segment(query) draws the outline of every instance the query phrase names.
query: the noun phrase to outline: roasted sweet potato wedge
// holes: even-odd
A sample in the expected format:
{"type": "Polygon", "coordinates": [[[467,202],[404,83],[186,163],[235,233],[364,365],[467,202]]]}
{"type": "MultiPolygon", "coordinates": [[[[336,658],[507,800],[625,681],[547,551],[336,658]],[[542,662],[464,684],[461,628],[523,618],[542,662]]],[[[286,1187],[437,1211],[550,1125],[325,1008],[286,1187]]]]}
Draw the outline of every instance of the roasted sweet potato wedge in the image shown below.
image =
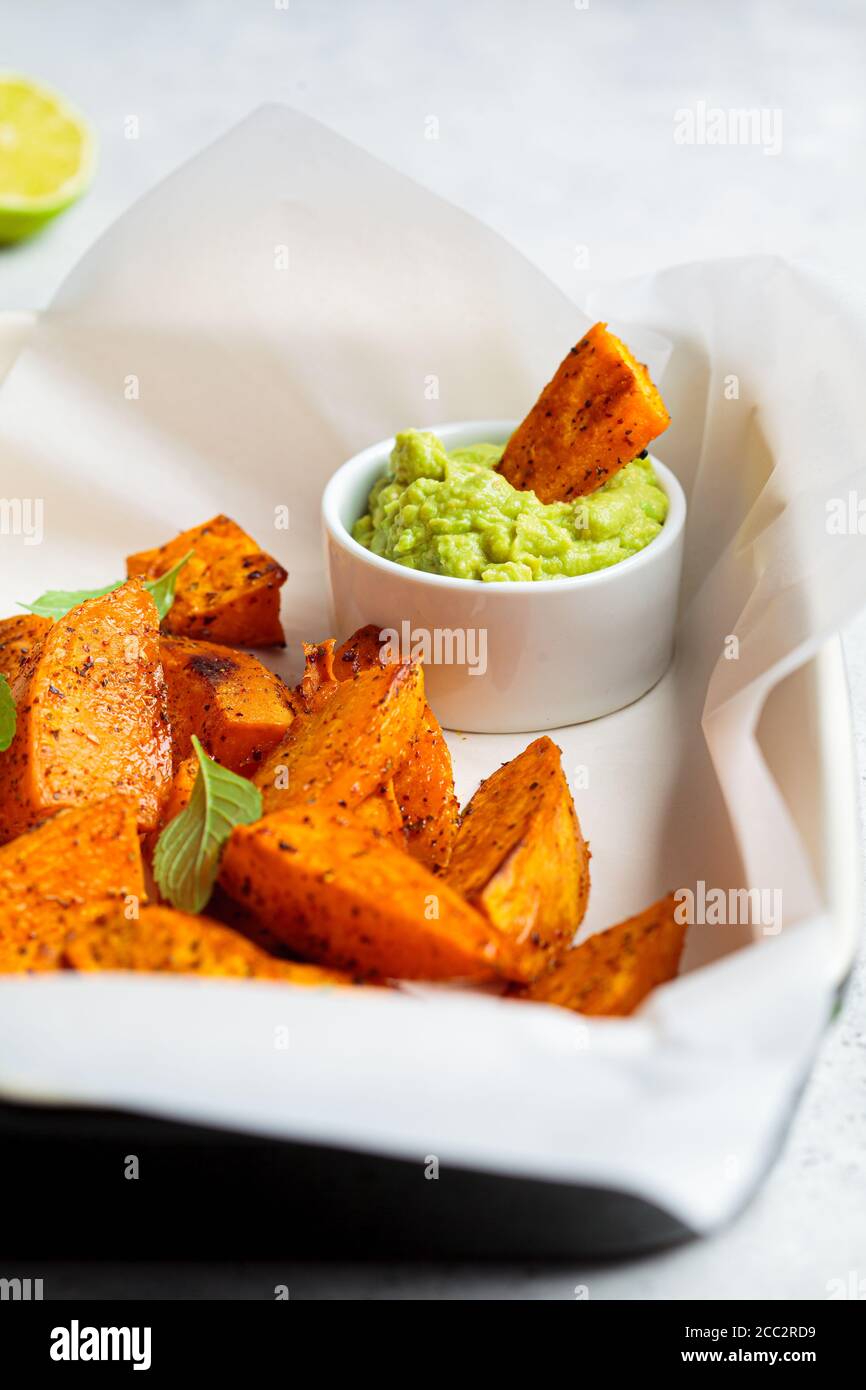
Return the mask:
{"type": "Polygon", "coordinates": [[[351,809],[388,781],[419,724],[424,707],[423,675],[420,666],[408,664],[366,671],[351,681],[342,683],[319,711],[296,718],[285,738],[263,762],[252,779],[262,790],[265,815],[295,805],[325,804],[351,809]]]}
{"type": "Polygon", "coordinates": [[[134,911],[145,892],[136,823],[138,807],[133,799],[113,795],[80,808],[63,810],[47,822],[0,848],[0,972],[56,968],[55,949],[70,929],[87,923],[99,915],[131,905],[134,911]]]}
{"type": "Polygon", "coordinates": [[[408,852],[434,872],[443,872],[448,866],[458,830],[459,808],[455,793],[451,756],[442,730],[431,708],[427,705],[422,714],[419,729],[407,748],[404,759],[394,775],[394,790],[403,820],[408,852]]]}
{"type": "Polygon", "coordinates": [[[50,618],[25,613],[18,616],[0,620],[0,674],[5,675],[11,687],[18,675],[23,661],[38,643],[52,625],[50,618]]]}
{"type": "Polygon", "coordinates": [[[197,735],[207,752],[225,767],[238,772],[259,762],[282,739],[294,718],[291,693],[283,681],[250,654],[217,644],[167,635],[160,640],[160,652],[168,695],[168,710],[175,767],[190,755],[192,734],[197,735]]]}
{"type": "Polygon", "coordinates": [[[521,998],[558,1005],[584,1014],[620,1016],[631,1014],[654,988],[676,977],[687,928],[676,920],[674,894],[669,894],[643,912],[590,938],[565,952],[545,974],[519,993],[521,998]]]}
{"type": "Polygon", "coordinates": [[[305,669],[300,682],[293,692],[295,706],[301,713],[315,713],[322,709],[336,689],[336,679],[334,671],[334,653],[335,643],[332,638],[317,644],[304,643],[305,669]]]}
{"type": "Polygon", "coordinates": [[[393,779],[389,780],[386,784],[360,802],[353,811],[338,813],[337,820],[339,824],[345,824],[349,816],[369,830],[383,837],[402,850],[406,851],[406,835],[400,807],[395,794],[393,779]]]}
{"type": "Polygon", "coordinates": [[[377,625],[370,624],[360,628],[337,648],[333,658],[332,669],[337,680],[344,681],[373,667],[386,664],[380,657],[381,646],[380,629],[377,625]]]}
{"type": "Polygon", "coordinates": [[[176,565],[190,551],[194,552],[180,572],[171,609],[163,623],[163,630],[169,634],[206,639],[231,646],[258,647],[285,645],[280,619],[280,591],[288,573],[230,518],[220,515],[202,525],[184,532],[159,548],[138,553],[127,558],[127,574],[156,579],[176,565]]]}
{"type": "Polygon", "coordinates": [[[219,880],[228,893],[253,911],[292,951],[308,959],[366,977],[486,980],[504,966],[507,945],[487,920],[413,859],[357,824],[343,826],[336,835],[332,818],[326,811],[302,808],[297,814],[281,813],[234,831],[224,853],[219,880]]]}
{"type": "MultiPolygon", "coordinates": [[[[383,788],[367,797],[353,811],[336,808],[333,812],[331,834],[338,837],[346,827],[359,827],[405,852],[405,838],[401,817],[390,781],[383,788]]],[[[258,917],[242,901],[234,899],[218,884],[208,904],[208,913],[226,926],[231,927],[253,941],[271,955],[283,958],[294,954],[288,945],[276,935],[266,921],[258,917]]]]}
{"type": "Polygon", "coordinates": [[[447,883],[488,918],[513,946],[515,977],[528,982],[536,978],[573,937],[585,913],[589,892],[589,848],[582,836],[568,785],[562,770],[559,748],[548,738],[543,736],[481,784],[465,810],[446,876],[447,883]]]}
{"type": "MultiPolygon", "coordinates": [[[[403,819],[407,851],[436,873],[447,867],[458,825],[459,809],[455,794],[451,756],[440,725],[428,704],[394,777],[394,790],[403,819]]],[[[339,647],[334,657],[333,668],[338,680],[350,679],[361,672],[382,665],[379,629],[374,625],[368,625],[355,633],[339,647]]]]}
{"type": "Polygon", "coordinates": [[[68,932],[61,949],[61,965],[80,971],[143,971],[276,980],[307,986],[347,986],[353,983],[349,976],[331,970],[273,958],[242,935],[206,917],[189,915],[163,906],[142,907],[138,920],[126,920],[121,913],[68,932]]]}
{"type": "Polygon", "coordinates": [[[534,491],[542,502],[570,501],[595,490],[644,450],[670,423],[668,412],[644,365],[637,362],[626,346],[599,322],[572,348],[530,412],[509,440],[498,469],[517,489],[534,491]]]}
{"type": "Polygon", "coordinates": [[[207,905],[208,917],[248,939],[270,957],[290,961],[295,960],[295,955],[272,931],[241,903],[235,900],[217,884],[207,905]]]}
{"type": "Polygon", "coordinates": [[[164,681],[159,656],[157,611],[153,600],[136,579],[103,596],[85,601],[51,626],[22,666],[13,688],[18,713],[16,734],[10,747],[0,755],[0,842],[6,842],[67,806],[81,805],[116,792],[133,797],[138,804],[139,828],[146,831],[156,825],[161,801],[171,779],[171,750],[164,681]]]}
{"type": "Polygon", "coordinates": [[[163,828],[188,806],[199,770],[199,762],[196,753],[192,752],[180,762],[175,769],[168,795],[164,803],[159,822],[159,829],[163,828]]]}

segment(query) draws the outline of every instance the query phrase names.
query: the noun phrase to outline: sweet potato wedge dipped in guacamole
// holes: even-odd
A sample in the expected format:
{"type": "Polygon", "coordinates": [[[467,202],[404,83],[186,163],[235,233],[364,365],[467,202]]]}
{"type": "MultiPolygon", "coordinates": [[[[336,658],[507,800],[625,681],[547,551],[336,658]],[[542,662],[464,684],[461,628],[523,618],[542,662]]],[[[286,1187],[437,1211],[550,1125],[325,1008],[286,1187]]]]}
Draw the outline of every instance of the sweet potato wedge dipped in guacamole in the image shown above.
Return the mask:
{"type": "Polygon", "coordinates": [[[541,582],[578,578],[629,559],[658,537],[668,513],[668,498],[647,455],[647,445],[669,425],[668,412],[646,369],[601,322],[573,347],[529,413],[505,445],[489,441],[448,449],[432,430],[405,429],[397,433],[386,468],[370,489],[366,509],[351,529],[354,539],[375,554],[409,569],[487,584],[541,582]]]}
{"type": "Polygon", "coordinates": [[[556,744],[544,736],[484,780],[465,809],[445,880],[492,923],[511,942],[515,977],[532,982],[571,941],[585,913],[590,889],[589,846],[583,838],[556,744]]]}
{"type": "Polygon", "coordinates": [[[570,352],[530,412],[509,439],[498,470],[518,490],[532,490],[542,502],[570,501],[594,492],[642,452],[670,424],[670,416],[644,365],[637,362],[625,344],[608,331],[604,323],[595,324],[570,352]]]}
{"type": "Polygon", "coordinates": [[[23,664],[11,690],[18,715],[13,743],[0,757],[0,842],[6,842],[67,806],[78,806],[111,793],[129,794],[137,803],[139,828],[147,831],[156,825],[161,801],[171,779],[171,746],[164,681],[159,652],[158,615],[153,599],[137,579],[103,595],[87,600],[50,626],[23,664]]]}
{"type": "Polygon", "coordinates": [[[634,1012],[652,990],[677,976],[687,926],[676,921],[674,896],[672,892],[637,915],[593,936],[562,954],[550,969],[526,989],[516,992],[524,999],[554,1004],[588,1015],[625,1016],[634,1012]]]}
{"type": "Polygon", "coordinates": [[[85,925],[101,914],[122,910],[129,902],[135,906],[144,897],[145,887],[137,831],[137,804],[132,798],[113,795],[78,808],[62,810],[51,819],[0,848],[0,973],[55,968],[53,950],[72,928],[85,925]]]}
{"type": "Polygon", "coordinates": [[[127,574],[152,580],[164,575],[192,551],[178,578],[173,605],[163,623],[163,631],[176,635],[204,639],[231,646],[264,647],[285,645],[280,618],[280,590],[287,578],[287,571],[232,520],[222,514],[156,548],[127,557],[127,574]]]}

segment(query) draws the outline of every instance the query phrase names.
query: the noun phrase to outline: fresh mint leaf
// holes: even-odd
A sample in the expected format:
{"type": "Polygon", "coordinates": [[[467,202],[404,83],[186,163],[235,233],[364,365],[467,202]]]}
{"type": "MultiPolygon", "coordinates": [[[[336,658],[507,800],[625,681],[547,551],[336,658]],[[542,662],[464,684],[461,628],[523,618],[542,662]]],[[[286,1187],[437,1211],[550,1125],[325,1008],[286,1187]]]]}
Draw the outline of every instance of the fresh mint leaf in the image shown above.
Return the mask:
{"type": "Polygon", "coordinates": [[[77,591],[47,591],[31,604],[19,604],[26,610],[43,617],[56,621],[65,616],[71,609],[92,598],[102,597],[120,586],[120,581],[101,589],[77,591]]]}
{"type": "Polygon", "coordinates": [[[168,571],[157,579],[145,581],[145,587],[153,598],[157,608],[160,620],[164,619],[171,608],[174,601],[177,580],[181,570],[193,555],[195,551],[191,549],[168,571]]]}
{"type": "Polygon", "coordinates": [[[4,751],[9,748],[14,738],[17,720],[16,708],[10,685],[5,674],[0,673],[0,752],[4,751]]]}
{"type": "Polygon", "coordinates": [[[216,880],[222,851],[235,826],[252,823],[262,817],[262,798],[260,790],[253,783],[221,766],[207,755],[194,735],[192,741],[199,767],[189,804],[163,830],[157,842],[153,864],[154,877],[161,895],[176,908],[192,913],[200,913],[208,902],[216,880]]]}
{"type": "MultiPolygon", "coordinates": [[[[20,604],[26,611],[57,621],[63,617],[73,608],[90,599],[102,597],[115,590],[127,581],[121,580],[99,589],[76,591],[47,591],[31,604],[20,604]]],[[[162,576],[144,582],[144,587],[153,597],[160,620],[164,619],[173,604],[177,580],[181,570],[194,553],[191,549],[180,561],[162,576]]]]}

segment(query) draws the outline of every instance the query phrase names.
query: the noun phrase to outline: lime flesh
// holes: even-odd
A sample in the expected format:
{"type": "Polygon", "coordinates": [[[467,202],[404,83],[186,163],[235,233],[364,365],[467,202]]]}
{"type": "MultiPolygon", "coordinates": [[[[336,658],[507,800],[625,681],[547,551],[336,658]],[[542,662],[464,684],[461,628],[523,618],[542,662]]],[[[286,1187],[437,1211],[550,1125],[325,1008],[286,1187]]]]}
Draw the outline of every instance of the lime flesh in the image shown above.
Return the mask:
{"type": "Polygon", "coordinates": [[[27,78],[10,74],[0,74],[0,242],[14,242],[32,234],[79,197],[89,182],[93,166],[93,140],[85,121],[54,93],[27,78]]]}

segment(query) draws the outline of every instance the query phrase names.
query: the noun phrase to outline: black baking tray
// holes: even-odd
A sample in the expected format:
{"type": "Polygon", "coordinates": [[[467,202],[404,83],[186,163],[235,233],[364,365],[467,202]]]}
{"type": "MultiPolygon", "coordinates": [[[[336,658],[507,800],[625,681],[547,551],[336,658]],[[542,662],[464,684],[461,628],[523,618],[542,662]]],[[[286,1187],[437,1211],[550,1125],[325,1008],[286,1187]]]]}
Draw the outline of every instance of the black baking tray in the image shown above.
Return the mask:
{"type": "Polygon", "coordinates": [[[623,1191],[443,1167],[438,1181],[425,1180],[418,1163],[315,1144],[271,1140],[115,1111],[2,1104],[0,1108],[0,1183],[7,1194],[1,1235],[3,1259],[124,1258],[377,1258],[392,1257],[545,1258],[634,1254],[687,1239],[693,1233],[662,1209],[623,1191]],[[138,1179],[123,1176],[130,1155],[138,1157],[138,1179]]]}

